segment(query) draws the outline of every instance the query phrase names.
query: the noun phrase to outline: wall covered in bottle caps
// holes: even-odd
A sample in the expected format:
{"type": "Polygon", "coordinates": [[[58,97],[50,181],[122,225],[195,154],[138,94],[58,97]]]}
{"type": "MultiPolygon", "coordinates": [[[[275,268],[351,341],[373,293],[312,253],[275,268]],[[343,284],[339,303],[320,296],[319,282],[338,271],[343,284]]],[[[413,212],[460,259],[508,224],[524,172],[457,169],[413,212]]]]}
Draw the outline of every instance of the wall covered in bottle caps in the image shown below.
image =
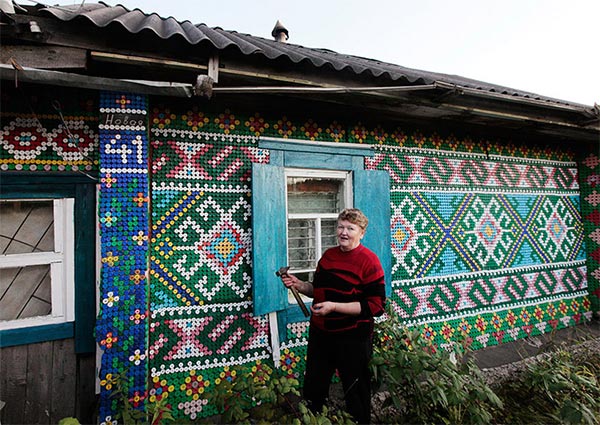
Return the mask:
{"type": "MultiPolygon", "coordinates": [[[[364,162],[367,169],[388,171],[391,185],[392,293],[388,302],[406,325],[417,328],[437,347],[461,338],[478,349],[574,325],[598,313],[600,257],[598,180],[600,161],[596,152],[579,157],[564,149],[518,140],[475,137],[424,128],[376,125],[265,111],[204,110],[184,101],[151,104],[152,99],[126,93],[102,92],[96,97],[85,94],[58,97],[50,91],[26,98],[7,91],[1,96],[14,96],[11,110],[3,110],[0,138],[0,170],[5,171],[80,171],[99,174],[100,281],[96,340],[103,354],[99,373],[101,393],[100,422],[114,423],[119,400],[111,396],[122,386],[131,404],[140,409],[145,402],[167,402],[178,418],[194,419],[217,413],[205,395],[223,379],[234,379],[237,364],[258,368],[273,366],[268,319],[252,315],[252,258],[251,163],[270,163],[269,151],[257,147],[260,136],[374,145],[375,155],[364,162]]],[[[279,366],[290,376],[302,378],[306,349],[308,322],[288,323],[280,348],[279,366]]]]}

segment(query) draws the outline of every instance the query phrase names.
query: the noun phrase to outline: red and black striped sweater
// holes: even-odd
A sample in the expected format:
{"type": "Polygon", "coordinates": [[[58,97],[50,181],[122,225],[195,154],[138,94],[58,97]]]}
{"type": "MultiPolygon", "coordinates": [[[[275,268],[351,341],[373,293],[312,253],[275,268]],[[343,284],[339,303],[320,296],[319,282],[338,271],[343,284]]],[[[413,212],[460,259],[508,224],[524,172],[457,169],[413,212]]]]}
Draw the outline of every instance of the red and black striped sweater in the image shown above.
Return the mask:
{"type": "Polygon", "coordinates": [[[335,333],[341,336],[369,336],[373,331],[374,317],[381,315],[384,311],[385,297],[385,289],[384,272],[377,256],[371,250],[361,245],[352,250],[344,253],[338,246],[328,249],[323,255],[318,264],[314,277],[313,288],[314,304],[326,301],[346,303],[357,301],[361,304],[361,313],[355,316],[334,312],[325,316],[311,316],[311,325],[322,331],[335,333]]]}

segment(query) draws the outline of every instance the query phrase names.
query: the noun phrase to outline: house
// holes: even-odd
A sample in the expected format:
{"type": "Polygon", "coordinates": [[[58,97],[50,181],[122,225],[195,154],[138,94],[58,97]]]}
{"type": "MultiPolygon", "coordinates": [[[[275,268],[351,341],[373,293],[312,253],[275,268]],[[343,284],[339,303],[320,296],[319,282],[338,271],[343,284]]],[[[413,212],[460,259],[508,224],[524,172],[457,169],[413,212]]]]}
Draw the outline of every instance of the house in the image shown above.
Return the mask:
{"type": "Polygon", "coordinates": [[[7,403],[0,415],[5,423],[54,423],[65,415],[91,421],[99,391],[99,423],[114,422],[117,402],[111,397],[117,376],[134,406],[166,399],[178,418],[196,419],[217,413],[202,395],[238,365],[274,365],[301,379],[306,348],[307,320],[274,273],[283,265],[309,278],[322,249],[336,243],[332,231],[337,211],[344,206],[360,206],[371,220],[364,244],[377,252],[385,267],[388,301],[405,325],[418,328],[439,347],[464,336],[478,349],[594,320],[600,310],[600,194],[599,109],[450,75],[422,71],[287,42],[288,30],[277,24],[271,40],[100,3],[79,6],[3,6],[1,17],[0,252],[0,399],[7,403]]]}

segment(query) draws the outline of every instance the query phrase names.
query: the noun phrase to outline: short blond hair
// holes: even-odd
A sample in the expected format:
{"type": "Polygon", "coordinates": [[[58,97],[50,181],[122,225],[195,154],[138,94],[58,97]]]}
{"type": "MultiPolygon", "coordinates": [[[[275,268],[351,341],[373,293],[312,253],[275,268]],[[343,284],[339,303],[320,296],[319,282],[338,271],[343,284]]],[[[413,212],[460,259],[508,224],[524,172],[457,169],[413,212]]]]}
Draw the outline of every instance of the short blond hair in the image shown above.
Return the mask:
{"type": "Polygon", "coordinates": [[[357,225],[364,231],[366,231],[368,224],[368,219],[360,209],[354,208],[347,208],[339,213],[338,218],[338,222],[343,220],[357,225]]]}

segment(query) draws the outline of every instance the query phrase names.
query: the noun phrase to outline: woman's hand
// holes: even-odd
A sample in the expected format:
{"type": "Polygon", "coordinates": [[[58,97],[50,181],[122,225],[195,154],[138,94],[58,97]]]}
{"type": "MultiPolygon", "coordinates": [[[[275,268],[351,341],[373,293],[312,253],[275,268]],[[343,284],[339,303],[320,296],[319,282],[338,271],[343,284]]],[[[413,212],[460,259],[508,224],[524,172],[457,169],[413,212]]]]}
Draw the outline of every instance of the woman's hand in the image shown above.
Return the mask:
{"type": "Polygon", "coordinates": [[[313,304],[311,307],[312,314],[316,316],[325,316],[332,313],[336,311],[336,308],[338,303],[327,301],[322,302],[317,304],[313,304]]]}
{"type": "Polygon", "coordinates": [[[284,285],[288,288],[295,288],[299,292],[307,296],[312,297],[313,295],[313,287],[310,283],[302,281],[292,274],[285,273],[287,274],[282,275],[281,278],[284,285]]]}
{"type": "Polygon", "coordinates": [[[355,302],[344,303],[338,302],[325,301],[320,303],[314,304],[311,306],[311,310],[314,315],[319,316],[325,316],[334,312],[355,316],[361,314],[361,307],[360,302],[355,301],[355,302]]]}

